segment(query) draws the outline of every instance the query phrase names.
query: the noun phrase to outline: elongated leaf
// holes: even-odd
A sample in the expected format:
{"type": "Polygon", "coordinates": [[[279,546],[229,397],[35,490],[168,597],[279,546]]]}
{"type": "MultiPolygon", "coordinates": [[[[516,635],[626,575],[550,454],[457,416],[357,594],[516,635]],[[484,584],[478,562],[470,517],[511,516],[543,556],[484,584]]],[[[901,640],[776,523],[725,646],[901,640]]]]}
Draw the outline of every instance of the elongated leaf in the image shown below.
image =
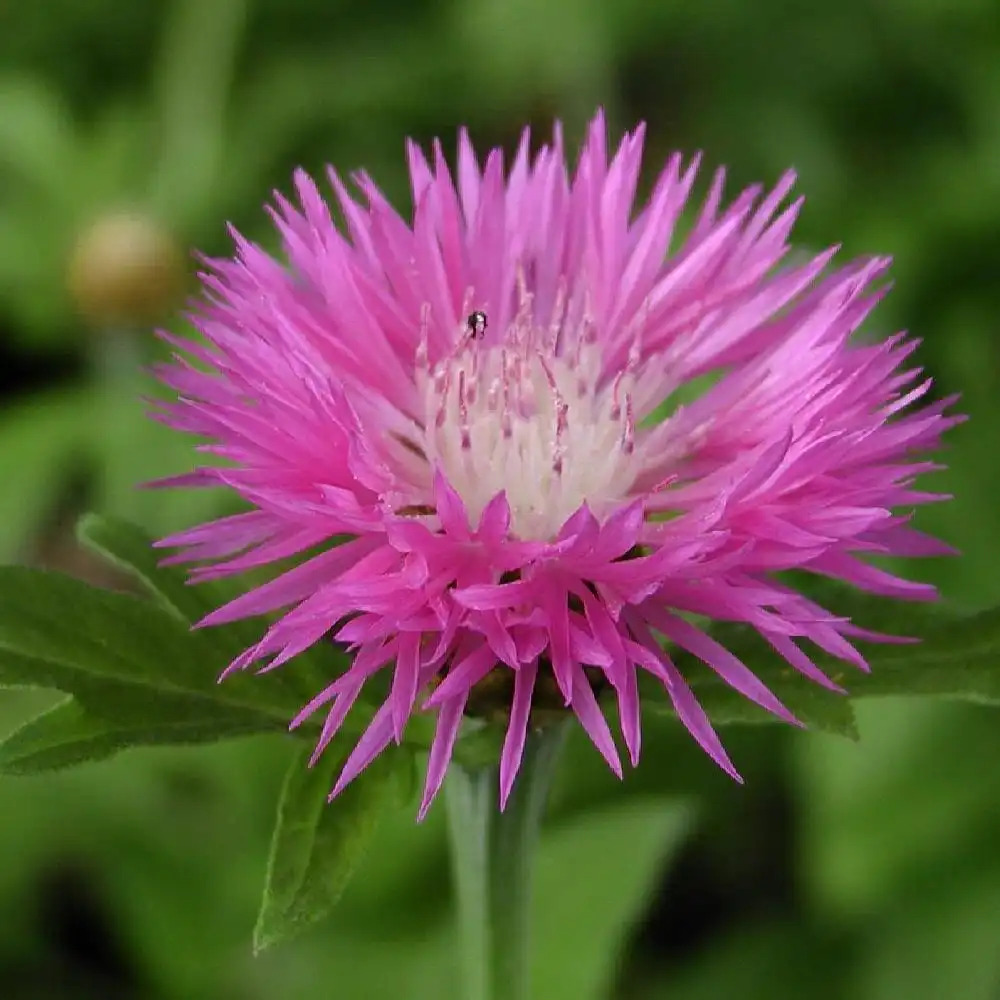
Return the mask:
{"type": "MultiPolygon", "coordinates": [[[[944,696],[1000,704],[1000,609],[993,609],[970,617],[960,617],[935,609],[893,606],[873,611],[870,604],[868,613],[859,613],[855,620],[864,627],[918,638],[920,643],[904,644],[860,643],[872,672],[866,674],[844,664],[821,652],[814,653],[813,660],[836,681],[846,687],[852,697],[916,694],[944,696]]],[[[741,656],[752,649],[757,658],[747,660],[767,684],[786,682],[792,672],[771,652],[768,656],[745,631],[726,628],[727,636],[717,633],[726,646],[741,656]]]]}
{"type": "Polygon", "coordinates": [[[254,948],[257,952],[296,935],[324,917],[336,903],[366,851],[383,814],[397,804],[412,787],[413,757],[407,749],[392,747],[384,753],[331,804],[326,800],[345,758],[330,752],[324,753],[315,767],[308,768],[309,750],[304,750],[292,759],[279,804],[264,895],[254,934],[254,948]]]}
{"type": "MultiPolygon", "coordinates": [[[[239,593],[232,581],[214,581],[191,586],[182,567],[158,565],[163,552],[153,547],[153,541],[143,529],[123,519],[89,513],[78,523],[78,536],[82,542],[118,568],[128,573],[163,607],[183,622],[192,625],[239,593]]],[[[282,670],[278,681],[304,703],[313,697],[329,680],[347,668],[348,660],[342,649],[330,643],[319,643],[298,655],[293,663],[282,670]]],[[[261,619],[242,619],[225,625],[209,628],[200,633],[202,642],[217,649],[219,673],[233,659],[260,639],[267,624],[261,619]]]]}
{"type": "Polygon", "coordinates": [[[621,801],[612,807],[576,817],[573,821],[543,830],[534,891],[533,928],[532,996],[543,998],[572,998],[576,1000],[600,1000],[611,995],[614,973],[629,931],[640,919],[656,884],[657,876],[683,842],[693,820],[693,811],[687,804],[653,797],[643,801],[621,801]]]}
{"type": "Polygon", "coordinates": [[[181,575],[159,567],[157,553],[147,535],[137,526],[123,520],[95,514],[85,514],[77,524],[77,534],[81,542],[119,569],[131,575],[164,609],[189,625],[203,613],[204,603],[194,588],[187,587],[181,575]]]}
{"type": "Polygon", "coordinates": [[[870,646],[865,652],[872,669],[870,674],[842,678],[854,697],[907,694],[937,695],[1000,705],[1000,609],[992,609],[970,617],[945,619],[943,615],[926,615],[922,620],[916,617],[908,621],[907,634],[923,636],[923,641],[918,645],[870,646]]]}
{"type": "Polygon", "coordinates": [[[289,687],[280,671],[266,676],[238,675],[218,685],[217,675],[223,663],[215,644],[200,632],[192,632],[174,616],[149,602],[102,590],[66,576],[20,567],[0,567],[0,683],[55,688],[75,695],[90,711],[107,719],[149,722],[169,718],[206,718],[223,710],[245,712],[248,724],[254,718],[262,728],[284,728],[301,703],[300,694],[289,687]]]}
{"type": "MultiPolygon", "coordinates": [[[[917,643],[891,644],[858,642],[872,670],[868,675],[814,648],[809,653],[816,664],[849,692],[849,698],[826,690],[800,676],[747,626],[723,624],[713,629],[713,636],[740,659],[808,726],[853,737],[857,735],[850,702],[854,698],[881,695],[931,695],[1000,704],[1000,608],[964,618],[935,606],[914,605],[874,598],[828,584],[823,587],[824,604],[836,613],[846,615],[863,628],[921,640],[917,643]]],[[[745,700],[700,662],[680,651],[674,658],[714,722],[720,725],[774,721],[774,717],[745,700]]],[[[646,701],[653,710],[670,711],[659,693],[646,701]]]]}
{"type": "MultiPolygon", "coordinates": [[[[77,537],[82,544],[120,570],[128,574],[157,602],[187,623],[195,623],[206,614],[245,589],[239,577],[193,584],[189,583],[186,567],[161,564],[171,552],[156,546],[156,538],[144,527],[122,517],[105,513],[86,513],[77,523],[77,537]]],[[[250,635],[260,637],[260,622],[244,624],[250,635]]],[[[242,623],[212,629],[212,634],[225,634],[242,623]]]]}
{"type": "MultiPolygon", "coordinates": [[[[231,581],[217,581],[190,587],[181,568],[159,566],[160,553],[144,530],[120,518],[91,514],[81,519],[77,530],[81,541],[121,570],[131,574],[164,610],[179,622],[194,623],[237,593],[231,581]]],[[[298,706],[311,698],[334,676],[348,668],[348,657],[343,650],[330,643],[319,643],[300,654],[279,671],[264,677],[242,676],[239,684],[263,685],[268,689],[277,682],[283,684],[288,694],[294,694],[298,706]]],[[[235,656],[259,640],[267,624],[256,618],[198,631],[199,640],[207,647],[215,646],[219,671],[235,656]]],[[[461,759],[495,759],[503,735],[470,722],[466,729],[468,736],[459,746],[461,759]]],[[[436,722],[432,715],[418,714],[408,724],[404,738],[408,744],[425,749],[431,746],[436,722]]],[[[362,696],[348,720],[346,733],[356,733],[370,720],[374,707],[362,696]]],[[[235,677],[224,682],[223,688],[237,681],[235,677]]]]}
{"type": "MultiPolygon", "coordinates": [[[[827,581],[805,581],[809,595],[825,606],[873,630],[924,638],[919,645],[864,644],[873,673],[866,675],[813,650],[813,659],[854,695],[922,693],[1000,702],[1000,610],[963,620],[936,608],[874,598],[827,581]]],[[[129,569],[169,613],[184,621],[197,620],[225,597],[213,586],[189,588],[181,571],[156,566],[157,556],[144,532],[120,520],[90,516],[81,523],[81,538],[121,567],[129,569]]],[[[851,700],[828,691],[802,677],[772,651],[751,628],[723,623],[713,628],[713,635],[752,669],[804,724],[809,727],[855,738],[857,733],[851,700]]],[[[675,658],[714,722],[719,726],[773,722],[775,718],[733,690],[708,668],[684,652],[675,652],[675,658]]],[[[295,691],[299,701],[311,696],[330,673],[329,657],[339,655],[334,648],[315,648],[275,675],[288,694],[295,691]]],[[[232,657],[260,635],[257,624],[244,622],[206,631],[200,642],[215,644],[219,656],[232,657]]],[[[456,745],[456,755],[463,760],[494,759],[499,738],[496,727],[468,725],[456,745]]],[[[407,729],[407,742],[427,748],[433,735],[433,719],[418,714],[407,729]]],[[[673,713],[660,687],[648,682],[643,689],[643,701],[649,711],[673,713]]],[[[256,686],[275,683],[269,678],[239,678],[256,686]]],[[[362,710],[355,722],[368,717],[362,710]]]]}
{"type": "MultiPolygon", "coordinates": [[[[160,606],[94,588],[69,577],[21,568],[0,568],[0,684],[51,687],[75,695],[22,726],[0,745],[0,771],[27,773],[72,765],[108,756],[128,746],[206,742],[256,733],[282,731],[301,703],[300,695],[283,684],[281,675],[238,675],[219,685],[215,678],[224,662],[209,632],[191,632],[174,605],[162,600],[160,606]]],[[[371,716],[362,705],[343,728],[345,739],[354,739],[371,716]]],[[[133,553],[138,564],[148,550],[140,544],[133,553]]],[[[315,732],[305,726],[301,734],[311,739],[315,732]]],[[[160,578],[152,589],[157,590],[166,582],[160,578]]],[[[116,541],[130,537],[123,531],[116,541]]]]}
{"type": "MultiPolygon", "coordinates": [[[[856,739],[858,734],[852,706],[849,699],[809,681],[777,656],[771,648],[751,629],[732,630],[726,625],[713,630],[713,636],[751,668],[798,719],[811,728],[856,739]]],[[[776,718],[732,688],[706,666],[684,652],[672,653],[677,664],[688,677],[693,690],[714,723],[719,726],[776,722],[776,718]]],[[[662,706],[662,698],[652,704],[662,706]]]]}
{"type": "Polygon", "coordinates": [[[104,759],[130,747],[149,745],[180,745],[202,743],[267,731],[255,714],[216,708],[203,717],[180,717],[171,714],[163,719],[114,721],[96,716],[70,696],[17,729],[0,744],[0,771],[7,774],[29,775],[104,759]]]}
{"type": "MultiPolygon", "coordinates": [[[[88,513],[78,522],[77,533],[81,542],[117,568],[131,575],[158,604],[187,625],[194,624],[233,595],[216,582],[190,586],[183,569],[158,565],[165,553],[154,547],[152,538],[142,528],[121,518],[88,513]]],[[[216,641],[226,654],[232,656],[259,639],[263,629],[260,622],[240,621],[205,631],[205,636],[216,641]]]]}

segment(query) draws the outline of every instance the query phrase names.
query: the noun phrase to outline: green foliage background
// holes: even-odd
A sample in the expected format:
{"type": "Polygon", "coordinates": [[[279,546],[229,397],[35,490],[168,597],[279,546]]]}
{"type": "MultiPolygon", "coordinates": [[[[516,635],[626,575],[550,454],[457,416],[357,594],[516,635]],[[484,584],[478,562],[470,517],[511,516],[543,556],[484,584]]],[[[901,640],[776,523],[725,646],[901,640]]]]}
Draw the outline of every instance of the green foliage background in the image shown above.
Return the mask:
{"type": "MultiPolygon", "coordinates": [[[[576,139],[595,106],[603,103],[616,130],[647,119],[649,170],[672,149],[704,149],[707,162],[727,164],[734,188],[797,167],[807,203],[797,235],[806,248],[842,242],[847,253],[893,253],[897,286],[878,313],[886,332],[905,326],[925,338],[920,355],[943,393],[961,390],[970,422],[953,433],[939,485],[957,499],[923,514],[922,524],[962,549],[965,556],[916,570],[941,585],[950,604],[971,612],[1000,602],[998,484],[1000,257],[1000,11],[995,0],[846,0],[841,4],[567,0],[170,0],[49,0],[0,9],[0,559],[46,563],[95,577],[67,528],[82,509],[111,510],[160,533],[207,516],[225,500],[135,493],[132,482],[185,467],[185,445],[141,418],[139,363],[153,356],[149,337],[99,337],[77,320],[65,289],[65,259],[82,227],[108,209],[137,204],[162,218],[185,247],[226,251],[225,220],[268,243],[262,204],[272,187],[288,188],[292,167],[366,167],[401,205],[406,200],[402,137],[451,139],[464,122],[480,145],[512,144],[525,121],[544,135],[557,115],[576,139]]],[[[766,728],[730,729],[726,739],[748,785],[735,788],[666,720],[649,719],[643,767],[620,788],[581,739],[571,743],[544,843],[537,904],[537,996],[626,1000],[781,997],[996,1000],[1000,987],[1000,716],[983,706],[870,698],[856,707],[860,740],[766,728]]],[[[250,944],[278,788],[294,748],[278,735],[205,748],[141,751],[47,778],[0,778],[0,981],[4,998],[136,997],[186,1000],[446,997],[453,981],[441,808],[415,828],[411,802],[388,823],[334,915],[299,940],[252,958],[250,944]]],[[[2,692],[0,729],[10,729],[53,696],[30,690],[2,692]]]]}

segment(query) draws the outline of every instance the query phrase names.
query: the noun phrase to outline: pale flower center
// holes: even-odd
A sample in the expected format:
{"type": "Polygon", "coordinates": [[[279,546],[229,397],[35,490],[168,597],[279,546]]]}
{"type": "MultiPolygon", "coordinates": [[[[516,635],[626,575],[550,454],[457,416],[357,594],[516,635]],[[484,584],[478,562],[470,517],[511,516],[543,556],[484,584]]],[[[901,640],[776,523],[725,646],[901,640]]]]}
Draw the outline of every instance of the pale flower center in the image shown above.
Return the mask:
{"type": "Polygon", "coordinates": [[[598,517],[615,507],[635,480],[635,426],[629,374],[623,373],[609,384],[601,384],[601,354],[592,330],[584,327],[567,348],[558,347],[554,335],[522,320],[514,322],[499,342],[493,335],[463,337],[455,351],[429,370],[425,361],[420,374],[425,402],[425,455],[440,469],[463,500],[474,525],[489,500],[504,490],[511,510],[513,533],[522,539],[551,539],[585,500],[598,517]]]}

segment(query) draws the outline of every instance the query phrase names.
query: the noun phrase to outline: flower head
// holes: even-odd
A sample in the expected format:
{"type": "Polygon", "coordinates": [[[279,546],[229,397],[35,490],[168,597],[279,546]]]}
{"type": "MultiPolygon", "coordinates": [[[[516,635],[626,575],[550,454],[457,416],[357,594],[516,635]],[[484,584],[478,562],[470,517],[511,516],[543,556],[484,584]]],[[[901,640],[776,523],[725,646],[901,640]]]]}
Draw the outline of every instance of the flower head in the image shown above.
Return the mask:
{"type": "Polygon", "coordinates": [[[237,573],[309,551],[303,563],[208,615],[205,625],[281,611],[259,641],[228,668],[278,667],[315,643],[333,639],[353,650],[353,664],[315,697],[291,723],[325,712],[317,755],[327,746],[373,674],[391,671],[389,694],[347,760],[333,795],[360,773],[420,711],[437,713],[422,810],[426,810],[443,781],[463,715],[501,713],[507,725],[500,770],[501,805],[513,786],[528,726],[541,705],[571,710],[616,775],[622,764],[597,695],[613,692],[629,759],[640,758],[638,670],[662,682],[683,724],[711,757],[736,778],[736,770],[668,650],[683,648],[748,698],[790,723],[797,721],[751,670],[695,623],[707,618],[747,623],[806,678],[835,689],[799,644],[804,640],[864,670],[851,638],[873,637],[797,593],[779,574],[793,568],[837,578],[868,591],[913,600],[934,599],[934,588],[906,581],[865,562],[865,554],[922,555],[947,551],[892,510],[936,499],[913,488],[913,478],[933,465],[921,456],[957,418],[945,415],[950,399],[914,408],[931,386],[915,368],[900,370],[917,345],[900,334],[876,344],[852,336],[877,302],[889,260],[873,257],[832,270],[833,249],[796,266],[781,265],[800,200],[785,206],[791,173],[766,195],[752,187],[723,210],[723,171],[717,172],[683,239],[677,232],[699,164],[671,157],[641,211],[633,212],[644,130],[627,135],[609,163],[603,118],[595,118],[571,178],[559,133],[532,158],[526,132],[508,174],[498,149],[480,166],[466,134],[460,136],[456,184],[438,144],[430,157],[409,146],[414,218],[401,218],[366,173],[357,174],[358,201],[331,169],[329,179],[346,224],[341,232],[319,190],[302,171],[294,176],[299,208],[278,194],[272,213],[287,259],[283,264],[235,233],[236,257],[207,262],[207,303],[196,318],[204,344],[165,337],[190,356],[164,368],[161,376],[179,395],[159,416],[178,429],[206,437],[226,465],[204,467],[171,483],[233,488],[253,509],[165,539],[202,579],[237,573]],[[697,379],[707,388],[681,404],[675,395],[697,379]],[[352,539],[314,554],[314,548],[346,534],[352,539]]]}

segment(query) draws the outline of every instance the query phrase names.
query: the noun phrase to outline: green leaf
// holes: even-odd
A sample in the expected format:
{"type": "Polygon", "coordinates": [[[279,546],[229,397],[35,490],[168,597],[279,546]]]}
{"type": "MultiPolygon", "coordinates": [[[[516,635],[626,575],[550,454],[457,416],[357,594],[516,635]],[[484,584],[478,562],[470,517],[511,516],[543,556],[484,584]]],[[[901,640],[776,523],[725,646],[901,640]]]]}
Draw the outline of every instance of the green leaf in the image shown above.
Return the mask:
{"type": "Polygon", "coordinates": [[[179,745],[203,743],[261,732],[260,722],[239,713],[231,713],[217,708],[202,717],[168,717],[163,719],[114,721],[95,716],[71,696],[63,700],[16,730],[0,744],[0,771],[7,774],[25,775],[54,770],[104,759],[130,747],[146,745],[179,745]]]}
{"type": "Polygon", "coordinates": [[[70,577],[22,567],[0,567],[0,684],[51,687],[74,695],[88,710],[101,718],[153,725],[168,719],[205,719],[217,717],[231,725],[237,716],[259,731],[284,729],[301,704],[300,695],[290,688],[280,670],[262,677],[239,674],[218,685],[217,676],[225,662],[208,633],[193,632],[175,616],[151,603],[122,594],[101,590],[70,577]]]}
{"type": "Polygon", "coordinates": [[[399,802],[413,786],[413,754],[402,748],[390,748],[372,763],[332,804],[326,800],[346,757],[327,751],[313,768],[308,767],[309,749],[302,750],[291,762],[279,804],[263,900],[254,933],[255,953],[295,936],[323,918],[336,903],[370,845],[383,814],[399,802]]]}
{"type": "Polygon", "coordinates": [[[970,760],[993,760],[999,746],[995,710],[976,705],[940,699],[896,698],[872,698],[856,705],[861,736],[859,747],[821,738],[803,743],[795,755],[797,793],[805,803],[799,831],[804,891],[823,911],[849,922],[909,893],[924,879],[937,891],[946,868],[950,878],[979,869],[996,856],[990,840],[983,832],[991,828],[1000,786],[1000,775],[992,768],[969,767],[970,760]]]}
{"type": "MultiPolygon", "coordinates": [[[[751,668],[798,719],[811,728],[857,739],[857,729],[852,706],[848,698],[822,688],[805,678],[779,658],[753,630],[744,627],[724,625],[712,630],[712,635],[751,668]]],[[[701,661],[682,650],[670,649],[670,656],[683,674],[715,726],[768,724],[781,721],[731,687],[701,661]]],[[[650,676],[640,675],[638,679],[640,696],[644,710],[654,715],[675,717],[674,710],[661,684],[650,676]]],[[[607,695],[602,701],[606,715],[613,721],[617,719],[617,703],[607,695]]]]}
{"type": "Polygon", "coordinates": [[[856,697],[880,695],[915,694],[944,696],[990,704],[1000,704],[1000,609],[993,609],[968,617],[951,617],[924,611],[921,616],[913,615],[898,628],[910,636],[921,636],[923,640],[919,645],[869,646],[865,652],[872,669],[869,675],[838,676],[856,697]]]}
{"type": "Polygon", "coordinates": [[[141,528],[123,519],[88,513],[82,517],[77,528],[79,540],[111,564],[130,575],[166,610],[185,623],[192,624],[205,615],[212,605],[203,598],[201,589],[188,586],[182,572],[158,566],[162,554],[154,547],[151,539],[141,528]]]}
{"type": "MultiPolygon", "coordinates": [[[[153,547],[153,541],[144,530],[120,518],[90,514],[83,516],[77,528],[81,542],[118,568],[133,577],[162,608],[181,622],[191,626],[233,597],[236,592],[231,583],[216,581],[190,586],[183,568],[158,566],[163,553],[153,547]]],[[[346,660],[336,647],[328,644],[314,647],[297,656],[289,667],[266,677],[246,677],[240,682],[282,687],[295,698],[299,707],[315,695],[326,679],[346,669],[346,660]]],[[[206,648],[214,648],[217,674],[234,658],[259,640],[266,627],[264,620],[241,619],[231,623],[206,629],[196,633],[206,648]]],[[[235,677],[226,681],[227,685],[237,681],[235,677]]]]}
{"type": "MultiPolygon", "coordinates": [[[[848,698],[823,688],[802,676],[775,653],[753,629],[725,625],[713,630],[713,636],[751,668],[798,719],[811,728],[857,739],[857,729],[852,706],[848,698]]],[[[693,691],[715,724],[721,726],[737,724],[759,724],[780,721],[775,717],[732,688],[705,665],[685,652],[671,653],[680,670],[688,677],[693,691]]]]}
{"type": "MultiPolygon", "coordinates": [[[[118,568],[132,576],[175,621],[186,624],[196,622],[235,595],[230,581],[214,581],[190,587],[181,568],[157,566],[160,555],[144,530],[122,519],[89,513],[81,520],[77,531],[82,542],[118,568]]],[[[285,706],[285,723],[332,678],[347,668],[347,655],[328,642],[306,649],[280,670],[263,675],[236,674],[213,691],[224,697],[232,684],[256,703],[260,697],[270,701],[269,692],[282,689],[276,704],[285,706]]],[[[235,656],[258,641],[266,626],[260,619],[239,621],[193,633],[213,662],[216,675],[235,656]]],[[[466,735],[455,750],[462,760],[495,760],[503,734],[494,729],[470,722],[463,728],[466,735]]],[[[433,716],[419,713],[408,722],[404,742],[417,748],[430,749],[436,726],[433,716]]],[[[362,696],[345,723],[347,733],[359,734],[372,716],[375,707],[362,696]]],[[[299,730],[304,735],[314,735],[316,721],[299,730]]]]}
{"type": "MultiPolygon", "coordinates": [[[[87,514],[79,522],[78,534],[81,541],[116,567],[132,576],[166,611],[185,623],[196,622],[235,595],[231,585],[215,582],[189,586],[182,568],[158,566],[160,554],[145,531],[128,521],[104,515],[87,514]]],[[[280,670],[303,704],[321,688],[324,679],[347,667],[346,656],[331,645],[315,645],[297,656],[287,667],[280,670]]],[[[496,761],[503,738],[503,729],[467,719],[455,748],[456,759],[468,764],[496,761]]],[[[222,665],[260,639],[264,627],[259,620],[241,620],[198,633],[205,644],[218,643],[222,665]]],[[[405,732],[405,743],[426,750],[432,745],[436,724],[434,716],[418,713],[410,719],[405,732]]],[[[348,721],[348,730],[358,732],[371,713],[363,695],[348,721]]],[[[270,675],[252,678],[252,683],[272,683],[270,675]]]]}
{"type": "Polygon", "coordinates": [[[893,899],[894,905],[879,913],[880,934],[864,936],[851,995],[880,1000],[938,1000],[943,997],[995,999],[1000,978],[1000,953],[996,946],[996,902],[1000,888],[1000,874],[993,859],[981,863],[971,875],[963,872],[954,875],[949,871],[950,852],[938,856],[943,863],[932,878],[925,868],[925,879],[904,888],[893,899]]]}
{"type": "MultiPolygon", "coordinates": [[[[801,721],[810,727],[857,738],[851,699],[880,695],[933,695],[1000,705],[1000,608],[965,618],[932,605],[916,605],[872,597],[832,585],[822,586],[822,603],[836,614],[848,616],[856,625],[879,632],[919,639],[919,643],[858,643],[872,671],[868,675],[818,650],[809,650],[812,661],[849,692],[849,698],[824,689],[799,675],[748,626],[726,623],[714,627],[712,636],[749,666],[801,721]]],[[[738,694],[696,658],[680,650],[672,655],[712,719],[719,725],[776,721],[773,717],[738,694]]],[[[647,704],[655,711],[672,711],[662,696],[651,688],[647,704]]]]}
{"type": "Polygon", "coordinates": [[[643,800],[631,800],[578,817],[574,822],[544,829],[540,845],[534,889],[532,996],[554,1000],[598,1000],[611,995],[614,972],[629,931],[640,918],[657,883],[657,876],[682,843],[691,826],[694,811],[686,804],[653,797],[643,800]]]}

